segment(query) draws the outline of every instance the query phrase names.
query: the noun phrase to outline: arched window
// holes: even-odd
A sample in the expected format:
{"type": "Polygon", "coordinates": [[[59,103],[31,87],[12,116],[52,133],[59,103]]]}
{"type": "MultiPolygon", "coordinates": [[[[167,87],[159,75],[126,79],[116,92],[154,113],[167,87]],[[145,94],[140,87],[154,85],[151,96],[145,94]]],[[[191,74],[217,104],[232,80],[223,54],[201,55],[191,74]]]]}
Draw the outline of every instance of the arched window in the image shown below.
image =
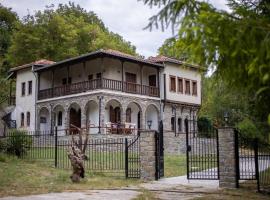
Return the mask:
{"type": "Polygon", "coordinates": [[[171,117],[171,130],[174,131],[175,131],[175,118],[173,117],[171,117]]]}
{"type": "Polygon", "coordinates": [[[57,124],[58,126],[62,126],[62,111],[59,111],[58,114],[57,120],[57,124]]]}
{"type": "Polygon", "coordinates": [[[21,113],[21,127],[24,127],[24,113],[21,113]]]}
{"type": "Polygon", "coordinates": [[[182,118],[178,118],[178,131],[179,133],[182,132],[182,118]]]}
{"type": "Polygon", "coordinates": [[[29,128],[30,124],[30,112],[27,112],[27,125],[29,128]]]}

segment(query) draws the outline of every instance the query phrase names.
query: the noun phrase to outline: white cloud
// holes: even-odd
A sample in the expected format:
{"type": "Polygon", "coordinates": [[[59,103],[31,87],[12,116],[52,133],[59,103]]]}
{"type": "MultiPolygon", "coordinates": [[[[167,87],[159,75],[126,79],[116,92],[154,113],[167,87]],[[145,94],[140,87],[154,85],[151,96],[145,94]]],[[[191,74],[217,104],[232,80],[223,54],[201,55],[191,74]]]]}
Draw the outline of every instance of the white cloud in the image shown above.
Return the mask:
{"type": "MultiPolygon", "coordinates": [[[[138,53],[147,57],[153,55],[157,54],[157,49],[161,46],[164,40],[172,36],[171,30],[166,30],[164,33],[160,30],[154,30],[151,32],[148,30],[142,30],[147,25],[149,17],[153,15],[158,11],[157,8],[150,8],[142,3],[135,0],[73,0],[75,3],[79,4],[84,8],[89,11],[94,11],[102,20],[109,30],[119,34],[126,40],[130,41],[131,43],[137,47],[138,53]]],[[[2,0],[2,4],[11,8],[18,13],[21,18],[29,13],[28,12],[32,15],[35,11],[44,9],[46,5],[64,3],[68,3],[70,0],[2,0]]],[[[211,0],[217,8],[226,8],[224,5],[226,0],[221,0],[217,1],[211,0]]]]}

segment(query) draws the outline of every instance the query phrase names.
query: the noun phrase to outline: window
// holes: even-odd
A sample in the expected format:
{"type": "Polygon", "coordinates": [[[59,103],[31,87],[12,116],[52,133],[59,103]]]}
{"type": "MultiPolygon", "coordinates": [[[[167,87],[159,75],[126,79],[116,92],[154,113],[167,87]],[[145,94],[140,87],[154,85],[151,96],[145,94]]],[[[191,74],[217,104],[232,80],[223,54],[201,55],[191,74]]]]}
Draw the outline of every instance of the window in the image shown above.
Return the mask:
{"type": "MultiPolygon", "coordinates": [[[[67,78],[63,78],[62,80],[62,84],[65,85],[67,84],[67,78]]],[[[72,78],[70,76],[68,79],[68,84],[71,84],[72,82],[72,78]]]]}
{"type": "Polygon", "coordinates": [[[58,126],[62,126],[62,111],[59,111],[58,113],[57,124],[58,126]]]}
{"type": "Polygon", "coordinates": [[[179,133],[182,132],[182,118],[178,118],[178,131],[179,133]]]}
{"type": "Polygon", "coordinates": [[[149,78],[149,86],[157,87],[156,86],[156,75],[150,75],[149,78]]]}
{"type": "Polygon", "coordinates": [[[28,81],[28,95],[31,95],[32,93],[32,81],[28,81]]]}
{"type": "Polygon", "coordinates": [[[93,80],[93,74],[89,74],[91,75],[88,75],[88,80],[93,80]]]}
{"type": "Polygon", "coordinates": [[[185,80],[185,94],[191,95],[190,94],[190,80],[185,80]]]}
{"type": "Polygon", "coordinates": [[[183,79],[182,78],[178,78],[178,91],[179,93],[183,93],[183,79]]]}
{"type": "Polygon", "coordinates": [[[170,91],[175,92],[176,92],[176,78],[174,76],[170,76],[170,91]]]}
{"type": "Polygon", "coordinates": [[[47,121],[46,117],[40,117],[40,123],[47,123],[47,121]]]}
{"type": "Polygon", "coordinates": [[[21,113],[21,127],[24,127],[24,113],[21,113]]]}
{"type": "Polygon", "coordinates": [[[101,73],[97,73],[96,76],[97,79],[101,79],[101,73]]]}
{"type": "Polygon", "coordinates": [[[194,81],[192,83],[192,95],[197,96],[197,83],[198,82],[194,81]]]}
{"type": "Polygon", "coordinates": [[[171,130],[174,131],[175,131],[175,118],[173,116],[171,119],[171,130]]]}
{"type": "Polygon", "coordinates": [[[27,112],[27,125],[29,128],[30,124],[30,112],[27,112]]]}
{"type": "Polygon", "coordinates": [[[125,74],[126,78],[126,82],[135,83],[136,83],[136,74],[126,72],[125,74]]]}
{"type": "Polygon", "coordinates": [[[23,82],[21,86],[21,95],[24,96],[25,96],[25,82],[23,82]]]}

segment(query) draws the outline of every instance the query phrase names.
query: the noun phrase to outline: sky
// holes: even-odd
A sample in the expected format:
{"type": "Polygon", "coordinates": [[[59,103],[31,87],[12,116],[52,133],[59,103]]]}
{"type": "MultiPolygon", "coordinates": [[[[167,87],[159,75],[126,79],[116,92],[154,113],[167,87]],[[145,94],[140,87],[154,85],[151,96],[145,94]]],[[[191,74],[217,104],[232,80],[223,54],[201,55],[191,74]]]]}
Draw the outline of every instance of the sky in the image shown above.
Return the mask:
{"type": "MultiPolygon", "coordinates": [[[[13,11],[17,12],[20,17],[27,15],[28,13],[33,14],[38,10],[44,10],[46,5],[65,3],[72,1],[79,5],[88,11],[94,11],[98,16],[104,22],[105,26],[109,28],[109,30],[119,34],[126,40],[131,42],[132,44],[136,46],[137,52],[141,55],[147,57],[156,55],[158,49],[163,43],[166,39],[173,36],[171,29],[163,31],[155,29],[151,31],[142,29],[148,24],[148,19],[152,16],[158,12],[158,8],[151,8],[145,5],[144,5],[142,1],[132,0],[0,0],[0,1],[4,6],[11,7],[13,11]]],[[[209,0],[218,8],[223,9],[227,9],[225,4],[227,0],[209,0]]]]}

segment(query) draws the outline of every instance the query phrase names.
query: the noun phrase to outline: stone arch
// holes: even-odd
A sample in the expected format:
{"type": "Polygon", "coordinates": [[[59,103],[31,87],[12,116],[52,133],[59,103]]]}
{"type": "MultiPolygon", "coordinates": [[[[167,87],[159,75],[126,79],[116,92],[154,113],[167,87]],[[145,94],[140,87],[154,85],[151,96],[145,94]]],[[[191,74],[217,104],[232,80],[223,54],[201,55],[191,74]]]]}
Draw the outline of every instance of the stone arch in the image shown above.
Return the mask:
{"type": "Polygon", "coordinates": [[[134,101],[130,101],[127,105],[126,108],[126,112],[125,121],[128,123],[135,124],[135,128],[138,129],[142,129],[143,121],[143,115],[142,117],[143,112],[141,111],[143,111],[141,106],[138,102],[134,101]]]}
{"type": "Polygon", "coordinates": [[[67,121],[69,129],[70,128],[72,128],[71,125],[73,125],[80,128],[81,126],[81,107],[78,103],[74,102],[72,102],[69,106],[67,111],[68,119],[67,121]]]}
{"type": "Polygon", "coordinates": [[[119,100],[115,99],[109,99],[105,104],[105,123],[107,122],[118,123],[123,121],[122,116],[123,111],[123,107],[119,100]]]}
{"type": "Polygon", "coordinates": [[[59,136],[60,135],[64,134],[65,125],[67,114],[65,110],[64,106],[63,106],[59,104],[58,104],[54,106],[53,109],[54,122],[54,126],[57,127],[58,131],[59,136]]]}
{"type": "Polygon", "coordinates": [[[89,132],[92,133],[97,133],[98,131],[98,129],[93,127],[98,127],[99,125],[99,106],[97,102],[93,100],[89,100],[86,104],[84,108],[85,118],[86,116],[86,127],[89,128],[89,132]]]}
{"type": "Polygon", "coordinates": [[[150,104],[146,107],[145,114],[145,123],[146,129],[157,130],[158,130],[159,118],[159,111],[158,107],[154,104],[150,104]],[[150,124],[150,128],[149,126],[150,124]]]}
{"type": "Polygon", "coordinates": [[[44,106],[39,109],[38,116],[39,116],[38,119],[38,130],[40,130],[40,131],[45,133],[49,133],[49,132],[51,129],[51,121],[50,112],[49,108],[48,108],[44,106]]]}

